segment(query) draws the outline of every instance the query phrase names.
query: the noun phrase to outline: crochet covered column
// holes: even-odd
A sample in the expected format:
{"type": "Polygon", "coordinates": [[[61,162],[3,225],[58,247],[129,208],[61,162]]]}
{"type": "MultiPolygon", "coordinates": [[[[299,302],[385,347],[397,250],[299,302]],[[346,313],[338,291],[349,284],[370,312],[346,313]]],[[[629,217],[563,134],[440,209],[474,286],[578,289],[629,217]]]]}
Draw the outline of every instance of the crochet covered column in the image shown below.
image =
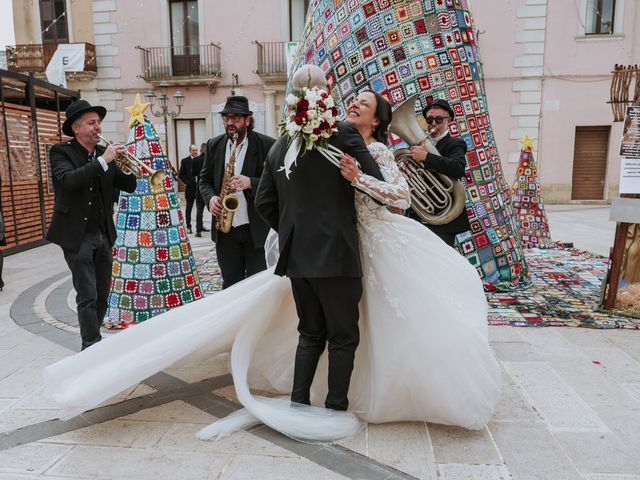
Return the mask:
{"type": "Polygon", "coordinates": [[[533,140],[526,135],[521,142],[523,146],[520,153],[519,164],[512,190],[512,203],[522,242],[524,248],[548,248],[552,246],[548,222],[543,202],[536,161],[533,155],[533,140]]]}
{"type": "Polygon", "coordinates": [[[385,96],[395,108],[417,92],[420,97],[419,110],[439,98],[447,99],[457,115],[450,128],[452,135],[462,137],[467,144],[466,207],[471,227],[470,234],[462,237],[458,247],[477,269],[487,288],[510,288],[527,279],[527,268],[510,199],[510,188],[504,178],[493,134],[486,100],[482,69],[472,16],[466,0],[393,0],[357,1],[311,0],[304,30],[291,72],[307,62],[323,68],[343,116],[347,104],[362,90],[370,88],[385,96]]]}
{"type": "Polygon", "coordinates": [[[110,293],[105,323],[108,328],[116,329],[144,321],[169,309],[200,299],[201,293],[196,264],[185,229],[174,177],[168,161],[163,153],[158,136],[153,126],[143,113],[149,104],[141,104],[138,94],[133,106],[127,108],[131,114],[129,138],[126,145],[129,152],[150,167],[165,173],[162,188],[152,186],[147,173],[138,179],[136,191],[132,195],[122,191],[119,198],[116,223],[117,237],[113,252],[114,259],[110,293]]]}

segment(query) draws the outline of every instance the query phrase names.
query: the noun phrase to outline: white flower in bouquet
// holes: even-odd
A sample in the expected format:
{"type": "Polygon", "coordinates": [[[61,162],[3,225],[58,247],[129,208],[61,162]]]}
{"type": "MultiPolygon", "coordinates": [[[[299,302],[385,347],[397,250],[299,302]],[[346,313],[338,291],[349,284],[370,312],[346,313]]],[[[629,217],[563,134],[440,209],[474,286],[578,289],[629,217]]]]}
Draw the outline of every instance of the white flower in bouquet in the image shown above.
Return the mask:
{"type": "Polygon", "coordinates": [[[294,95],[293,94],[289,94],[288,96],[287,94],[286,101],[289,106],[296,105],[299,99],[294,95]]]}

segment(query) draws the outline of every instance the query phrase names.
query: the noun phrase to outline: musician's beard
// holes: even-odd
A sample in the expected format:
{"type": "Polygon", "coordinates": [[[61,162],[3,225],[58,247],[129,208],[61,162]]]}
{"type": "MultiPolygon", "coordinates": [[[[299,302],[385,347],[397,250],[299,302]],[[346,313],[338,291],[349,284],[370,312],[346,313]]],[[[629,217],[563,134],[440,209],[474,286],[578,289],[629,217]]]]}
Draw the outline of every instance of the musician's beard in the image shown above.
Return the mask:
{"type": "Polygon", "coordinates": [[[226,128],[226,133],[229,139],[233,141],[234,139],[234,135],[237,135],[237,140],[238,142],[242,142],[246,136],[247,132],[247,126],[243,126],[239,128],[230,129],[226,128]]]}

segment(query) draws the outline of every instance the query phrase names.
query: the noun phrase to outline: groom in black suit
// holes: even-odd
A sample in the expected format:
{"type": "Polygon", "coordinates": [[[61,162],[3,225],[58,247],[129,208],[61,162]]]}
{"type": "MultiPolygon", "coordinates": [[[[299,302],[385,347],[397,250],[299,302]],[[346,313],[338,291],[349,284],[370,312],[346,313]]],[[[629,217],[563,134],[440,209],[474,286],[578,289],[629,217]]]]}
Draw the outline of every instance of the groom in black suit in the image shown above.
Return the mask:
{"type": "MultiPolygon", "coordinates": [[[[294,380],[291,398],[293,402],[310,405],[310,389],[319,359],[328,341],[329,361],[328,394],[325,403],[325,407],[337,410],[346,410],[348,406],[348,392],[355,352],[359,342],[358,305],[362,292],[362,274],[356,225],[357,221],[354,199],[354,188],[340,175],[340,170],[315,150],[307,151],[299,158],[288,179],[281,169],[287,149],[287,140],[281,136],[276,142],[267,157],[255,200],[255,209],[279,235],[280,257],[274,273],[290,278],[299,321],[298,330],[300,335],[295,359],[294,380]]],[[[338,122],[338,132],[328,142],[359,160],[361,171],[382,180],[381,173],[357,130],[346,123],[338,122]]],[[[294,87],[310,83],[326,90],[326,81],[321,70],[317,67],[307,65],[298,70],[293,79],[294,87]]]]}

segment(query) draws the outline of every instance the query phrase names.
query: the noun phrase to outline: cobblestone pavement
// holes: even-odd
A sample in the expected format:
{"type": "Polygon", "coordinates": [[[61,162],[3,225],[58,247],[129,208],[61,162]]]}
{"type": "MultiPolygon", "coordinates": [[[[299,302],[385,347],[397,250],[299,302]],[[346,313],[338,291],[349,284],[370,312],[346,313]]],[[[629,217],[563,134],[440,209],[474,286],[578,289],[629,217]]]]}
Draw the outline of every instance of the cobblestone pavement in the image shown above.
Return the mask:
{"type": "MultiPolygon", "coordinates": [[[[263,479],[393,479],[410,478],[462,480],[539,479],[640,480],[640,339],[640,331],[563,328],[530,328],[490,327],[490,341],[503,367],[504,393],[490,425],[479,431],[414,422],[366,426],[358,436],[336,445],[311,445],[295,442],[263,426],[214,442],[200,442],[192,435],[205,424],[238,408],[228,370],[227,354],[211,359],[190,359],[118,395],[100,408],[65,422],[57,420],[58,410],[43,394],[41,369],[80,348],[70,276],[58,247],[49,245],[5,258],[4,280],[7,286],[0,294],[0,433],[0,480],[7,479],[263,479]]],[[[604,255],[612,243],[614,225],[608,222],[608,207],[548,206],[552,238],[604,255]]],[[[212,245],[209,238],[192,238],[194,252],[203,252],[212,245]]]]}

